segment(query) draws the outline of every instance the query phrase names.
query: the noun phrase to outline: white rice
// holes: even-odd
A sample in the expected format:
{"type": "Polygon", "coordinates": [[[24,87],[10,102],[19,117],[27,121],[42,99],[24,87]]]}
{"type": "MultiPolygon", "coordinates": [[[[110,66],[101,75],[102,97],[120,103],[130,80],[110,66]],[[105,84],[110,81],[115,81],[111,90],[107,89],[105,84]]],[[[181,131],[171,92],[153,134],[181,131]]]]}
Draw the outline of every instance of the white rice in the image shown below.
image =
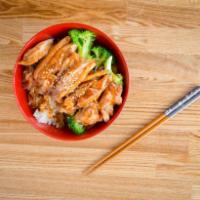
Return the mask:
{"type": "Polygon", "coordinates": [[[33,115],[39,123],[41,123],[51,125],[56,125],[56,123],[54,119],[50,119],[48,116],[48,113],[46,112],[42,112],[37,109],[36,109],[33,115]]]}

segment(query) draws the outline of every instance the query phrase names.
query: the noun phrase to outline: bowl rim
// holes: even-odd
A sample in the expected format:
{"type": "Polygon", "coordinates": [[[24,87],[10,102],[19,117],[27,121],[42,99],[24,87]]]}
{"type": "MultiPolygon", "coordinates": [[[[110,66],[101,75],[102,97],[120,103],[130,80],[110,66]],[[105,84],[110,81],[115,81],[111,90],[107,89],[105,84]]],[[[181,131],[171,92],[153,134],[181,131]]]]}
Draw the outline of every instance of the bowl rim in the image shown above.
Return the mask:
{"type": "Polygon", "coordinates": [[[93,137],[101,133],[102,132],[112,124],[117,118],[123,109],[125,104],[128,97],[129,91],[130,82],[129,77],[129,71],[127,63],[120,49],[113,39],[105,33],[97,28],[90,25],[84,23],[74,22],[67,22],[65,23],[60,23],[48,26],[35,34],[26,42],[20,50],[16,59],[16,60],[13,71],[13,87],[15,98],[16,101],[19,108],[22,113],[25,120],[40,132],[49,137],[52,138],[62,141],[78,141],[88,139],[93,137]],[[99,33],[102,37],[107,39],[115,48],[120,56],[120,58],[122,61],[124,65],[126,73],[125,75],[126,77],[126,91],[124,94],[122,104],[120,104],[118,109],[117,110],[113,115],[108,122],[104,122],[105,124],[104,126],[100,128],[101,129],[93,132],[95,133],[85,134],[73,138],[69,137],[64,137],[62,138],[57,136],[53,134],[50,134],[46,131],[38,126],[27,114],[20,103],[20,99],[17,92],[16,79],[17,79],[16,75],[17,69],[19,65],[18,62],[21,57],[29,48],[25,51],[25,50],[30,43],[34,40],[41,34],[46,31],[50,29],[53,29],[61,26],[71,27],[76,26],[83,27],[83,29],[93,30],[99,33]]]}

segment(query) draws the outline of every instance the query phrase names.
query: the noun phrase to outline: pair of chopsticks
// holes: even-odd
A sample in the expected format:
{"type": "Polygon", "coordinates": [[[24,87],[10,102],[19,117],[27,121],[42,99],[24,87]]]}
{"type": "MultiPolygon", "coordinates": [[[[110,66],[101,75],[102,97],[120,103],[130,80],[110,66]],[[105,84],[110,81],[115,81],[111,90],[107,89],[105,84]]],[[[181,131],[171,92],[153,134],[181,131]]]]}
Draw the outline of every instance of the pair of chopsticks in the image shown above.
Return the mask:
{"type": "Polygon", "coordinates": [[[83,173],[87,175],[89,174],[112,158],[119,154],[119,153],[123,151],[134,144],[143,137],[148,134],[153,130],[163,123],[168,119],[172,117],[176,114],[181,111],[189,105],[191,104],[200,98],[200,86],[197,86],[191,91],[181,99],[174,104],[170,107],[163,113],[161,114],[144,127],[138,131],[136,133],[123,143],[111,151],[111,152],[101,159],[96,163],[87,169],[87,170],[83,173]]]}

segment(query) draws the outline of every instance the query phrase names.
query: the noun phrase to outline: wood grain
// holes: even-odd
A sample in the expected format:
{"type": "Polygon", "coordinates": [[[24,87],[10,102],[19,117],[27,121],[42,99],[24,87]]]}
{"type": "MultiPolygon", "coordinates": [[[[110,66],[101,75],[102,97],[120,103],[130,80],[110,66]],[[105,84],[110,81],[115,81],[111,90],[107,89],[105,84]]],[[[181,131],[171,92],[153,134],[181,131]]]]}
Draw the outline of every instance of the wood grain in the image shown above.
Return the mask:
{"type": "Polygon", "coordinates": [[[200,200],[200,102],[197,102],[156,130],[150,135],[88,177],[83,176],[82,172],[93,163],[135,132],[193,87],[200,84],[200,2],[196,0],[167,0],[163,1],[153,0],[117,0],[89,1],[77,0],[72,1],[56,0],[51,1],[41,0],[0,0],[0,141],[0,199],[18,199],[63,200],[61,199],[80,200],[100,199],[131,200],[135,199],[144,200],[148,199],[155,200],[200,200]],[[91,139],[78,142],[63,142],[51,139],[38,132],[25,121],[16,104],[12,87],[13,69],[16,57],[26,41],[41,29],[53,24],[74,21],[87,23],[101,29],[112,37],[122,50],[128,63],[131,81],[129,97],[124,110],[114,124],[101,134],[91,139]]]}

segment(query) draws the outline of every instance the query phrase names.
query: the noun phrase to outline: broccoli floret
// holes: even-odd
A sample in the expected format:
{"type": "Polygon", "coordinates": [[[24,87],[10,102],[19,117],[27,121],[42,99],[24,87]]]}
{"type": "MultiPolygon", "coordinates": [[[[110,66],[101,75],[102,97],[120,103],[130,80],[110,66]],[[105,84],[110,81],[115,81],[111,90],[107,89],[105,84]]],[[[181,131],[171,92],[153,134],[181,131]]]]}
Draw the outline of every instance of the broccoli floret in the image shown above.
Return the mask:
{"type": "Polygon", "coordinates": [[[74,118],[70,116],[71,117],[67,117],[67,122],[69,129],[71,129],[73,132],[74,133],[77,135],[80,135],[84,133],[85,132],[85,128],[81,123],[77,122],[74,118]]]}
{"type": "Polygon", "coordinates": [[[119,73],[117,74],[112,73],[112,78],[114,82],[118,85],[123,85],[123,76],[120,74],[119,73]]]}
{"type": "Polygon", "coordinates": [[[104,66],[106,70],[108,70],[109,73],[111,73],[113,82],[114,82],[119,85],[123,85],[123,76],[119,73],[114,73],[112,69],[112,63],[113,57],[112,55],[105,61],[104,66]]]}
{"type": "Polygon", "coordinates": [[[85,58],[89,58],[90,56],[90,54],[91,48],[96,37],[94,33],[90,31],[87,30],[73,29],[69,31],[69,35],[74,43],[76,44],[78,48],[78,52],[80,56],[80,57],[85,58]]]}
{"type": "Polygon", "coordinates": [[[96,61],[97,68],[98,67],[99,67],[104,64],[104,63],[108,58],[111,54],[108,50],[103,47],[99,46],[96,46],[91,49],[91,50],[93,54],[93,59],[97,60],[96,61]]]}

